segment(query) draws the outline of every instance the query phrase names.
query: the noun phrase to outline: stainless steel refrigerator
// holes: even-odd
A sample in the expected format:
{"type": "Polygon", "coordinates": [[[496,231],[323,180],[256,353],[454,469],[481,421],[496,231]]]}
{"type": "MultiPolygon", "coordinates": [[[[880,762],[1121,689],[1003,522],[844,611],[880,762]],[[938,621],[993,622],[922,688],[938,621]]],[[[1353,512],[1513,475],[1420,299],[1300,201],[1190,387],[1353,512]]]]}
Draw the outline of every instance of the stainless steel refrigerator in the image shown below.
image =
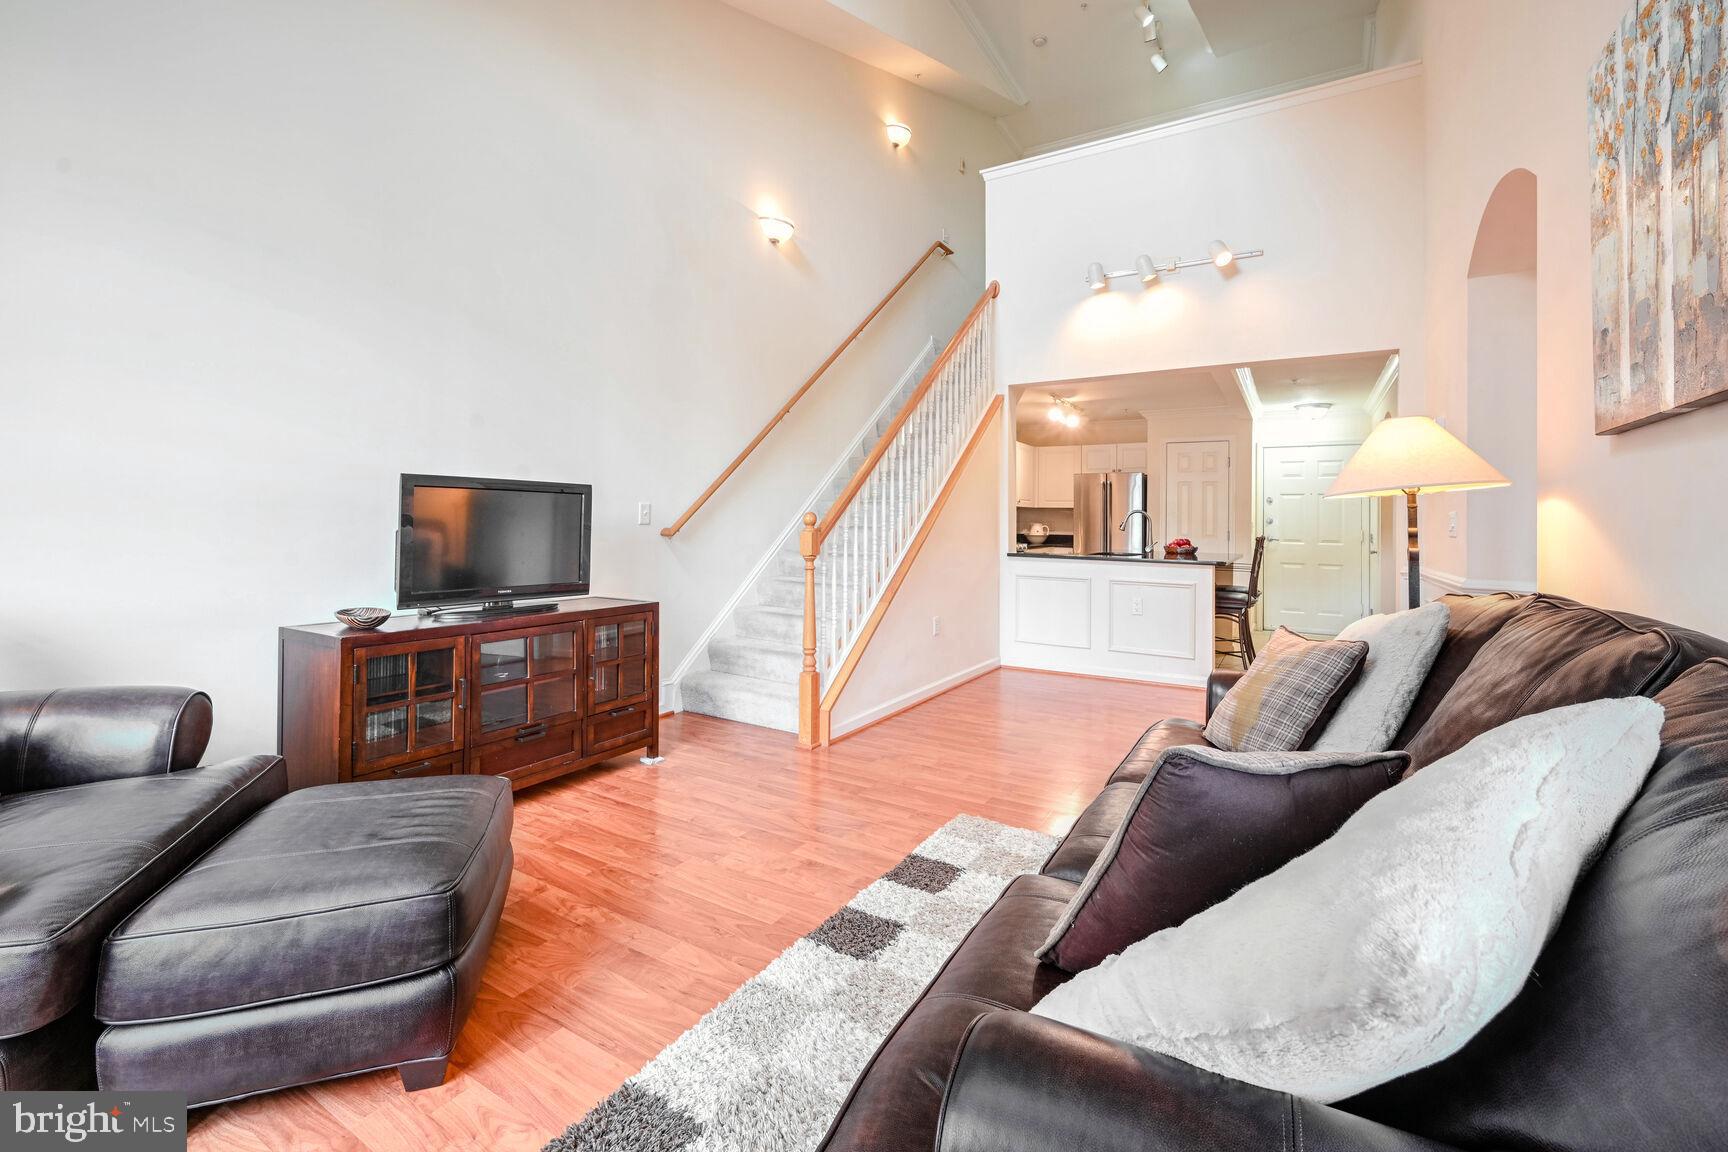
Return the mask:
{"type": "Polygon", "coordinates": [[[1146,474],[1137,472],[1079,473],[1074,479],[1075,553],[1081,555],[1104,553],[1142,555],[1150,553],[1154,539],[1149,506],[1149,482],[1146,474]]]}

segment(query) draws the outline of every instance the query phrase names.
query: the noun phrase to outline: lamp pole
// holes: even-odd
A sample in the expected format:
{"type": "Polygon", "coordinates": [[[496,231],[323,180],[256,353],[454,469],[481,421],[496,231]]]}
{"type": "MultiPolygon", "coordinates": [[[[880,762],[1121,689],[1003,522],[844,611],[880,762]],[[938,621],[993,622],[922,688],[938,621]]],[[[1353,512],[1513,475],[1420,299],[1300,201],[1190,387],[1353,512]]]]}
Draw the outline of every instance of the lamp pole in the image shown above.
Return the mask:
{"type": "Polygon", "coordinates": [[[1420,602],[1419,551],[1417,489],[1405,489],[1407,501],[1407,539],[1409,608],[1417,608],[1420,602]]]}

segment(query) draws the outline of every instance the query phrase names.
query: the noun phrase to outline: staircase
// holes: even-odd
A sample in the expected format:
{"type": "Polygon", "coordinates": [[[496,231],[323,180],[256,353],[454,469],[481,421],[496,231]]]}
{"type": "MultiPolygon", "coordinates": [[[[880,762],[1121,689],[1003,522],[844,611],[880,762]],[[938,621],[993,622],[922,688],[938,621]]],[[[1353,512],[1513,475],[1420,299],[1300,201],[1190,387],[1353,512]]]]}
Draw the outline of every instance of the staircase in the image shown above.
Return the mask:
{"type": "Polygon", "coordinates": [[[805,747],[827,742],[827,718],[856,660],[855,651],[882,609],[902,565],[911,563],[925,526],[996,401],[991,362],[991,303],[999,289],[992,283],[939,357],[921,375],[910,371],[880,407],[758,569],[706,646],[708,670],[687,672],[678,683],[684,710],[797,733],[805,747]]]}
{"type": "MultiPolygon", "coordinates": [[[[678,682],[683,710],[790,732],[798,731],[798,682],[803,658],[804,570],[797,530],[802,524],[802,511],[781,537],[740,603],[731,609],[728,622],[706,645],[709,670],[690,672],[678,682]]],[[[929,348],[883,403],[824,482],[820,494],[807,505],[820,516],[831,510],[876,442],[889,429],[914,392],[931,358],[929,348]]]]}

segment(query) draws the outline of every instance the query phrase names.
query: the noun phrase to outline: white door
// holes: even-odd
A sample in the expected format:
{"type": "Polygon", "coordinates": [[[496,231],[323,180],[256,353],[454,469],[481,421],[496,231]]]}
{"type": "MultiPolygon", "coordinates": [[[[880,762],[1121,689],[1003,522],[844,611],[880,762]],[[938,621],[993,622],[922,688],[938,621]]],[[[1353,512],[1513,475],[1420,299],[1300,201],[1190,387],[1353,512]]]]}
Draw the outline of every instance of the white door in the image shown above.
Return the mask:
{"type": "Polygon", "coordinates": [[[1036,448],[1036,508],[1064,508],[1073,506],[1074,480],[1080,461],[1079,448],[1074,446],[1048,446],[1036,448]]]}
{"type": "Polygon", "coordinates": [[[1146,472],[1150,470],[1149,445],[1142,443],[1116,445],[1116,468],[1121,471],[1134,472],[1146,472]]]}
{"type": "Polygon", "coordinates": [[[1111,472],[1117,469],[1117,453],[1115,444],[1102,444],[1081,446],[1081,471],[1091,473],[1111,472]]]}
{"type": "Polygon", "coordinates": [[[1036,449],[1028,444],[1016,442],[1016,502],[1019,507],[1032,507],[1036,497],[1036,449]]]}
{"type": "Polygon", "coordinates": [[[1322,495],[1359,444],[1267,448],[1263,450],[1264,529],[1267,541],[1262,573],[1264,627],[1271,631],[1282,625],[1308,635],[1334,635],[1367,613],[1368,537],[1366,515],[1373,502],[1355,499],[1326,500],[1322,495]]]}
{"type": "Polygon", "coordinates": [[[1227,441],[1175,442],[1166,444],[1164,541],[1186,536],[1204,553],[1227,553],[1230,549],[1230,447],[1227,441]]]}

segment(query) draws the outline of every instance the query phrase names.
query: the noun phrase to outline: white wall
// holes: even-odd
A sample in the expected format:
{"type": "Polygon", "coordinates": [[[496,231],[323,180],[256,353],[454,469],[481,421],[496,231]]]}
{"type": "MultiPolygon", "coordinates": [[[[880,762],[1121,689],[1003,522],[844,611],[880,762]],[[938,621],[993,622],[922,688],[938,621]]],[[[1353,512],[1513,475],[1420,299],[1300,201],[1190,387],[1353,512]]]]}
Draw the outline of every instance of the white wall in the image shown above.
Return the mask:
{"type": "Polygon", "coordinates": [[[998,377],[1003,385],[1402,348],[1420,371],[1422,330],[1422,121],[1419,65],[1361,76],[1226,112],[1014,163],[987,173],[987,275],[1000,281],[998,377]],[[1107,293],[1092,294],[1082,282],[1088,262],[1126,269],[1138,255],[1199,257],[1214,238],[1267,252],[1228,280],[1209,267],[1189,269],[1150,291],[1123,280],[1107,293]]]}
{"type": "Polygon", "coordinates": [[[1003,477],[1001,412],[981,433],[981,441],[958,478],[923,547],[837,701],[831,717],[831,733],[836,737],[892,714],[998,665],[998,573],[996,504],[1003,477]],[[940,635],[933,633],[932,619],[940,619],[940,635]]]}
{"type": "Polygon", "coordinates": [[[1728,605],[1707,575],[1720,569],[1728,551],[1712,508],[1728,480],[1728,405],[1688,414],[1616,437],[1593,436],[1591,273],[1587,229],[1591,181],[1585,108],[1590,69],[1631,0],[1439,0],[1424,5],[1422,34],[1427,94],[1428,369],[1425,376],[1437,394],[1463,386],[1469,354],[1468,273],[1479,223],[1499,180],[1514,169],[1527,168],[1537,177],[1539,206],[1536,314],[1538,577],[1543,589],[1728,635],[1728,605]]]}
{"type": "Polygon", "coordinates": [[[58,0],[0,7],[0,374],[8,431],[0,512],[0,687],[113,682],[190,683],[216,694],[217,755],[274,747],[276,629],[355,604],[393,605],[391,551],[398,472],[440,472],[593,482],[596,488],[595,591],[663,601],[663,668],[671,669],[924,340],[948,336],[982,288],[983,202],[977,169],[1011,154],[988,118],[708,0],[588,4],[438,0],[168,0],[145,7],[58,0]],[[959,254],[928,268],[769,446],[674,543],[658,535],[943,228],[959,254]],[[797,239],[780,250],[763,241],[754,216],[772,208],[798,223],[797,239]],[[881,129],[890,114],[913,126],[917,148],[892,152],[881,129]],[[637,501],[654,503],[654,526],[634,525],[637,501]]]}

